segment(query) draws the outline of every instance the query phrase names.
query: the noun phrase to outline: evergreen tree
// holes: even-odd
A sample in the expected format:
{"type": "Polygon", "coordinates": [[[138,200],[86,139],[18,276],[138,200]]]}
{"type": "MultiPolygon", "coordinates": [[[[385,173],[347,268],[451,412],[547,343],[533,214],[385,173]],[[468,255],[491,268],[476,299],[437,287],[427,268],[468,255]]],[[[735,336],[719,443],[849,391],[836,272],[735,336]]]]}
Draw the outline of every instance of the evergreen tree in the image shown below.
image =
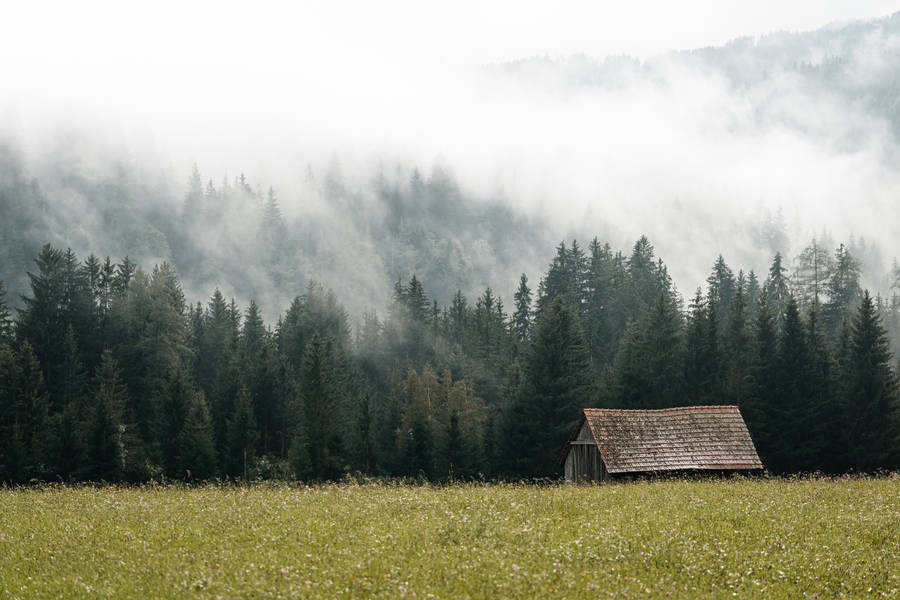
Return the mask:
{"type": "Polygon", "coordinates": [[[719,350],[718,326],[715,312],[710,309],[707,299],[703,295],[699,287],[691,303],[686,332],[685,365],[685,384],[689,401],[693,404],[703,405],[720,403],[720,384],[722,355],[719,350]]]}
{"type": "Polygon", "coordinates": [[[649,406],[655,408],[665,408],[680,405],[683,397],[683,366],[682,319],[677,307],[668,293],[661,291],[657,297],[646,320],[644,340],[646,345],[644,349],[647,378],[651,396],[646,400],[649,406]]]}
{"type": "Polygon", "coordinates": [[[127,391],[121,380],[121,374],[112,353],[107,350],[103,354],[95,375],[93,387],[93,405],[89,414],[86,442],[86,459],[84,476],[89,479],[111,481],[116,481],[126,473],[126,457],[129,453],[129,441],[132,437],[124,421],[126,407],[128,403],[127,391]]]}
{"type": "Polygon", "coordinates": [[[611,319],[611,304],[614,293],[612,277],[612,254],[608,244],[602,245],[595,237],[589,245],[590,257],[587,278],[586,318],[582,321],[595,373],[599,373],[611,360],[618,340],[613,329],[611,319]]]}
{"type": "Polygon", "coordinates": [[[757,276],[753,270],[748,273],[745,287],[746,305],[746,312],[748,320],[751,321],[756,318],[758,304],[761,293],[761,289],[758,280],[757,276]]]}
{"type": "Polygon", "coordinates": [[[87,376],[82,365],[73,327],[68,325],[63,343],[63,349],[62,364],[59,373],[60,379],[59,392],[51,409],[52,412],[57,412],[70,405],[77,414],[82,414],[85,408],[87,389],[87,376]]]}
{"type": "Polygon", "coordinates": [[[746,298],[743,286],[738,285],[731,306],[731,317],[727,326],[724,344],[726,357],[725,378],[725,385],[727,402],[742,406],[748,395],[750,384],[750,364],[751,358],[750,339],[747,327],[746,298]]]}
{"type": "Polygon", "coordinates": [[[308,443],[308,451],[312,478],[325,479],[333,477],[339,474],[341,445],[338,408],[341,404],[339,384],[337,380],[336,366],[333,342],[330,338],[322,338],[314,333],[304,353],[299,383],[303,402],[305,433],[308,443]]]}
{"type": "Polygon", "coordinates": [[[540,282],[538,290],[537,308],[536,312],[538,316],[547,308],[552,301],[561,296],[565,298],[568,303],[575,304],[574,291],[574,282],[575,278],[573,257],[563,240],[556,248],[556,255],[551,263],[545,276],[540,282]]]}
{"type": "Polygon", "coordinates": [[[63,348],[62,343],[66,326],[64,305],[65,283],[63,271],[64,263],[63,253],[47,244],[34,259],[38,269],[38,274],[28,273],[31,289],[31,296],[22,298],[24,306],[20,312],[16,329],[19,341],[27,341],[43,368],[42,372],[44,384],[55,390],[58,369],[62,363],[63,348]]]}
{"type": "Polygon", "coordinates": [[[807,329],[802,321],[796,299],[790,296],[787,304],[779,342],[776,382],[777,388],[775,409],[772,414],[777,420],[777,434],[771,446],[771,467],[780,472],[795,472],[809,469],[813,458],[821,449],[816,431],[819,418],[812,403],[810,387],[814,374],[807,329]]]}
{"type": "Polygon", "coordinates": [[[898,380],[891,367],[892,357],[889,350],[886,334],[869,293],[865,291],[853,320],[849,360],[849,380],[846,386],[846,404],[851,420],[849,424],[849,461],[851,466],[861,471],[871,471],[878,468],[892,468],[897,466],[897,424],[898,380]]]}
{"type": "Polygon", "coordinates": [[[512,319],[512,324],[515,340],[519,347],[523,347],[527,343],[530,338],[532,324],[531,309],[532,297],[528,282],[526,275],[522,273],[517,290],[514,296],[514,301],[515,309],[512,319]]]}
{"type": "MultiPolygon", "coordinates": [[[[155,428],[161,415],[167,412],[160,404],[169,401],[169,388],[175,380],[184,379],[186,370],[190,367],[184,296],[175,273],[166,262],[153,268],[149,276],[140,269],[135,271],[129,282],[126,294],[116,312],[114,321],[115,345],[112,349],[121,362],[123,379],[129,391],[128,422],[135,424],[137,437],[147,448],[160,440],[165,444],[171,444],[175,436],[169,427],[161,437],[155,428]]],[[[131,458],[138,464],[144,463],[149,457],[134,454],[131,458]]]]}
{"type": "Polygon", "coordinates": [[[629,409],[646,408],[651,394],[645,374],[644,356],[643,349],[645,345],[644,337],[644,330],[637,322],[629,321],[611,371],[607,397],[605,399],[606,405],[629,409]]]}
{"type": "Polygon", "coordinates": [[[832,270],[826,286],[829,301],[824,306],[823,315],[824,325],[832,338],[836,335],[843,321],[850,321],[861,298],[861,291],[859,283],[860,274],[858,262],[842,243],[835,253],[832,270]]]}
{"type": "Polygon", "coordinates": [[[814,303],[810,308],[807,324],[807,337],[810,355],[811,376],[809,382],[809,409],[812,414],[810,420],[807,435],[810,441],[805,452],[806,464],[802,467],[808,471],[821,470],[834,473],[840,470],[839,439],[846,424],[845,416],[841,410],[840,397],[837,392],[836,365],[830,346],[826,341],[820,322],[818,305],[814,303]]]}
{"type": "Polygon", "coordinates": [[[16,393],[17,383],[18,378],[16,357],[12,349],[8,346],[0,344],[0,483],[14,483],[22,481],[24,477],[25,450],[21,430],[21,423],[23,418],[21,400],[16,393]]]}
{"type": "Polygon", "coordinates": [[[562,297],[552,302],[540,316],[535,326],[532,345],[525,367],[525,380],[507,415],[506,431],[508,436],[506,447],[511,454],[507,463],[511,474],[522,476],[549,476],[555,472],[554,458],[577,421],[580,409],[593,403],[595,398],[595,388],[589,356],[577,316],[562,297]]]}
{"type": "MultiPolygon", "coordinates": [[[[48,462],[52,465],[49,474],[62,481],[70,481],[76,474],[87,476],[82,472],[84,456],[84,441],[82,437],[82,425],[81,420],[84,416],[81,411],[76,407],[74,402],[68,402],[63,410],[51,416],[47,424],[51,430],[48,442],[48,462]]],[[[87,426],[93,425],[93,421],[87,420],[87,426]]],[[[89,415],[87,419],[91,419],[94,415],[89,415]]]]}
{"type": "Polygon", "coordinates": [[[754,326],[752,358],[750,365],[750,377],[749,396],[744,404],[740,407],[763,463],[767,468],[774,469],[775,465],[770,461],[777,460],[778,429],[781,425],[779,421],[776,379],[779,367],[776,319],[770,309],[766,292],[760,297],[754,326]]]}
{"type": "Polygon", "coordinates": [[[641,236],[634,244],[631,255],[627,261],[627,271],[630,282],[630,296],[628,300],[631,307],[630,316],[638,321],[649,309],[660,291],[657,263],[654,259],[654,249],[646,236],[641,236]]]}
{"type": "Polygon", "coordinates": [[[787,305],[790,297],[789,284],[786,274],[787,270],[783,265],[783,259],[781,253],[776,253],[769,270],[769,275],[763,287],[767,297],[768,307],[777,325],[780,326],[784,318],[787,305]]]}
{"type": "Polygon", "coordinates": [[[650,311],[641,324],[633,324],[627,331],[614,367],[616,396],[613,400],[616,405],[626,408],[665,408],[681,404],[683,396],[683,354],[681,332],[682,326],[681,317],[668,294],[660,293],[650,311]]]}
{"type": "Polygon", "coordinates": [[[368,392],[360,395],[357,407],[356,422],[356,428],[359,452],[359,463],[365,475],[371,475],[377,463],[376,449],[375,422],[375,416],[368,392]]]}
{"type": "Polygon", "coordinates": [[[256,448],[259,438],[259,434],[249,392],[245,386],[241,386],[234,407],[233,413],[227,424],[229,467],[229,473],[234,476],[239,476],[245,481],[248,476],[248,470],[252,466],[256,453],[256,448]]]}
{"type": "Polygon", "coordinates": [[[194,370],[199,387],[203,391],[212,413],[215,436],[221,443],[220,452],[227,453],[225,445],[227,439],[226,420],[233,411],[233,402],[237,392],[235,379],[228,375],[233,369],[235,363],[239,330],[233,314],[220,291],[216,289],[202,316],[202,325],[196,337],[198,345],[194,353],[195,363],[194,370]]]}
{"type": "Polygon", "coordinates": [[[462,294],[460,290],[457,290],[452,299],[448,314],[448,321],[447,328],[450,341],[458,347],[462,347],[466,342],[466,335],[469,325],[469,309],[466,298],[462,294]]]}
{"type": "Polygon", "coordinates": [[[708,287],[708,306],[710,311],[716,314],[721,324],[727,324],[731,317],[732,303],[737,285],[732,271],[727,265],[721,253],[717,258],[711,274],[707,279],[708,287]]]}
{"type": "Polygon", "coordinates": [[[14,454],[18,455],[21,448],[21,469],[18,464],[14,470],[20,473],[23,479],[40,478],[46,475],[51,461],[47,423],[49,415],[49,400],[44,386],[42,374],[37,358],[27,341],[22,343],[15,356],[14,377],[14,385],[12,391],[13,403],[10,416],[13,426],[10,433],[13,437],[14,454]]]}
{"type": "Polygon", "coordinates": [[[186,475],[188,479],[203,480],[213,477],[216,473],[216,457],[211,418],[208,407],[201,391],[191,394],[183,426],[177,439],[178,443],[177,461],[180,467],[179,471],[186,475]]]}
{"type": "Polygon", "coordinates": [[[311,471],[311,464],[309,452],[309,443],[304,424],[301,420],[296,423],[291,431],[290,443],[288,453],[288,461],[294,473],[294,476],[301,479],[308,477],[311,471]]]}
{"type": "Polygon", "coordinates": [[[847,471],[850,467],[851,462],[850,449],[850,425],[855,417],[850,405],[850,393],[853,371],[851,360],[852,332],[849,320],[843,320],[838,331],[836,343],[834,347],[834,370],[835,374],[834,387],[832,394],[833,405],[831,413],[835,417],[831,424],[837,426],[834,431],[827,432],[828,448],[825,458],[825,466],[828,471],[838,473],[847,471]]]}
{"type": "MultiPolygon", "coordinates": [[[[183,475],[185,466],[182,460],[183,444],[180,435],[187,418],[196,394],[189,382],[186,373],[180,370],[171,373],[164,386],[157,390],[151,401],[155,411],[150,425],[152,430],[152,447],[156,464],[160,465],[169,477],[179,477],[183,475]]],[[[206,417],[211,418],[204,397],[203,402],[206,417]]],[[[194,471],[195,476],[202,478],[194,471]]],[[[211,433],[210,440],[214,439],[211,433]]]]}

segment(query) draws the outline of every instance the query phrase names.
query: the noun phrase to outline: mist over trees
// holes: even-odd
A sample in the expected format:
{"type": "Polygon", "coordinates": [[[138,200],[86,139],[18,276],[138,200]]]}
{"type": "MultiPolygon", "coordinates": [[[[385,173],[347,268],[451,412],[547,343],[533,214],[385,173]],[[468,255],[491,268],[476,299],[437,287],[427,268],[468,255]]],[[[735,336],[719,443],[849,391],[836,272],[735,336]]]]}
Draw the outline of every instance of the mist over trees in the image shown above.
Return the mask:
{"type": "MultiPolygon", "coordinates": [[[[511,313],[489,287],[472,300],[457,291],[448,305],[432,300],[419,276],[397,281],[388,313],[366,312],[356,328],[335,293],[311,281],[274,323],[265,323],[255,302],[242,308],[217,290],[206,303],[188,303],[176,273],[167,262],[146,271],[126,258],[116,262],[44,246],[35,258],[22,308],[13,320],[4,296],[0,308],[0,440],[0,481],[76,479],[139,481],[159,477],[200,481],[211,477],[333,479],[352,473],[432,479],[554,476],[555,458],[583,407],[659,408],[689,404],[738,404],[765,463],[772,472],[872,470],[900,465],[898,383],[888,329],[896,340],[900,311],[900,293],[887,301],[861,290],[854,259],[841,244],[826,261],[819,292],[809,296],[806,278],[789,279],[778,255],[765,279],[730,267],[721,255],[713,261],[707,285],[686,306],[649,239],[642,237],[625,253],[599,241],[562,243],[533,293],[523,274],[511,313]]],[[[815,243],[801,253],[799,264],[818,247],[815,243]]]]}
{"type": "Polygon", "coordinates": [[[531,218],[513,211],[504,201],[477,198],[464,194],[451,174],[435,166],[427,176],[397,167],[397,173],[378,173],[360,189],[351,188],[336,160],[319,176],[308,167],[290,217],[275,190],[256,187],[242,174],[220,180],[205,179],[195,164],[186,186],[170,184],[163,174],[148,176],[139,165],[102,157],[99,167],[86,168],[64,148],[48,155],[43,166],[32,165],[13,141],[0,139],[0,210],[5,217],[0,223],[0,276],[6,283],[12,307],[18,308],[30,282],[25,274],[45,242],[82,251],[130,257],[133,262],[146,265],[166,262],[177,268],[184,287],[199,297],[220,286],[230,296],[256,301],[269,319],[312,279],[322,282],[348,300],[357,315],[390,299],[392,280],[414,273],[433,282],[433,295],[447,302],[457,290],[474,294],[477,284],[509,269],[520,272],[538,263],[539,244],[549,239],[547,228],[531,218]]]}

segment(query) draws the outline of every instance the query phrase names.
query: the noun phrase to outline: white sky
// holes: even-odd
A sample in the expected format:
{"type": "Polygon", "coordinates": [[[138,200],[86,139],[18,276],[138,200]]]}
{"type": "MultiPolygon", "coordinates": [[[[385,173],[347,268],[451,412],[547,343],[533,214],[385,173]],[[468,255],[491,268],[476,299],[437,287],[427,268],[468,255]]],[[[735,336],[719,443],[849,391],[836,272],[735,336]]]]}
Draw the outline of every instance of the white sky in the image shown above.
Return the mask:
{"type": "MultiPolygon", "coordinates": [[[[62,98],[91,96],[92,90],[196,95],[202,87],[233,80],[249,89],[271,85],[300,96],[304,81],[340,87],[348,77],[361,82],[404,72],[413,77],[418,69],[475,64],[548,54],[554,56],[581,53],[597,56],[626,53],[645,58],[668,50],[719,45],[736,36],[813,29],[834,21],[880,17],[900,9],[900,1],[878,0],[683,0],[678,2],[638,0],[624,2],[485,0],[360,2],[335,0],[300,2],[149,2],[44,2],[6,2],[0,38],[0,64],[7,87],[24,85],[62,98]]],[[[240,89],[233,91],[251,102],[254,98],[240,89]]]]}

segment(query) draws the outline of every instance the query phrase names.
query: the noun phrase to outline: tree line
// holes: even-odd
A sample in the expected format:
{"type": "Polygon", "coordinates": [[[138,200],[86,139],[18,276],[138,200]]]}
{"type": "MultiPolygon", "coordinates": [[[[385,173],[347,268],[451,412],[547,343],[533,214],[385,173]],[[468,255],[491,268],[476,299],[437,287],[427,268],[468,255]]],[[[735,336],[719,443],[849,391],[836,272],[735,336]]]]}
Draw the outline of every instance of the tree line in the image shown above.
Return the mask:
{"type": "Polygon", "coordinates": [[[328,480],[350,473],[429,479],[558,476],[556,458],[583,407],[660,408],[685,405],[735,404],[740,407],[765,465],[774,472],[873,470],[900,466],[897,382],[887,329],[897,326],[900,302],[872,297],[859,286],[859,265],[843,245],[830,254],[813,245],[798,256],[793,274],[776,254],[763,282],[752,272],[733,272],[720,255],[706,283],[686,304],[648,239],[642,236],[626,255],[595,239],[586,246],[562,243],[534,290],[523,273],[510,308],[488,288],[472,301],[459,292],[444,306],[429,298],[419,277],[397,280],[388,313],[366,312],[352,322],[335,294],[312,281],[273,324],[266,324],[255,301],[243,308],[216,291],[206,303],[188,304],[174,269],[165,262],[146,271],[126,258],[118,263],[45,246],[37,256],[18,315],[11,314],[0,282],[0,481],[64,480],[142,481],[150,479],[266,478],[328,480]]]}

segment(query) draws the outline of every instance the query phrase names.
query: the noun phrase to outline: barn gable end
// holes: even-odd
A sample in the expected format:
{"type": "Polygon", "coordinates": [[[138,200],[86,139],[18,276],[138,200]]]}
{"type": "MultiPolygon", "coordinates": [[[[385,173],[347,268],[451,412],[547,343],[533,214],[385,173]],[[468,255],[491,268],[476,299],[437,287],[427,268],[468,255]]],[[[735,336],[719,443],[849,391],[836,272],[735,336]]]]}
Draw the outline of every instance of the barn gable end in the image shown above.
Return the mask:
{"type": "Polygon", "coordinates": [[[588,481],[602,481],[608,478],[608,474],[588,422],[583,419],[573,433],[572,438],[567,445],[564,459],[565,477],[567,481],[579,482],[588,481]]]}

